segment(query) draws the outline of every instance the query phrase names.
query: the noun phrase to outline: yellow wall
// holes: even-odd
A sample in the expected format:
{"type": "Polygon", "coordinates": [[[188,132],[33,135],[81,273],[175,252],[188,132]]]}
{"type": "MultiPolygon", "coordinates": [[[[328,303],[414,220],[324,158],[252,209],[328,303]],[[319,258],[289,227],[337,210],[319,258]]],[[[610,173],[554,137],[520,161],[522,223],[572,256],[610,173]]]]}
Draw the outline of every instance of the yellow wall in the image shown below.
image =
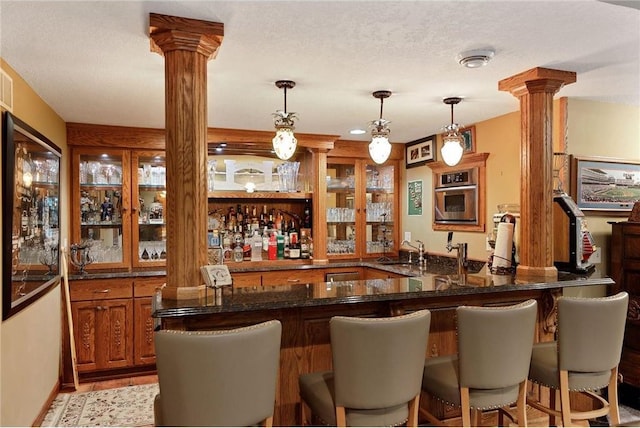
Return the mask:
{"type": "MultiPolygon", "coordinates": [[[[517,111],[476,124],[476,152],[490,152],[487,163],[486,209],[487,227],[485,233],[454,233],[454,242],[469,242],[469,258],[486,260],[486,235],[491,225],[491,217],[497,210],[497,205],[501,203],[520,203],[520,113],[517,111]]],[[[568,99],[568,154],[580,156],[598,156],[640,160],[640,107],[568,99]]],[[[429,253],[445,254],[446,232],[433,232],[432,227],[432,185],[431,169],[427,165],[403,171],[402,192],[402,231],[411,231],[413,240],[423,240],[429,253]],[[424,187],[423,204],[423,216],[407,216],[407,181],[422,179],[424,187]]],[[[611,228],[607,221],[624,221],[626,217],[603,216],[596,213],[586,212],[588,226],[601,250],[602,263],[597,267],[606,274],[608,267],[608,256],[611,228]]],[[[569,186],[566,182],[564,188],[568,191],[569,186]]],[[[559,106],[555,101],[554,108],[559,106]]]]}
{"type": "MultiPolygon", "coordinates": [[[[0,426],[31,426],[42,410],[49,396],[55,389],[60,376],[61,334],[61,305],[60,286],[58,285],[37,301],[22,311],[0,324],[0,426]]],[[[13,78],[14,88],[14,103],[13,114],[39,131],[63,150],[63,157],[60,170],[62,191],[60,201],[60,207],[68,206],[68,185],[69,155],[66,142],[66,129],[64,121],[46,104],[10,66],[0,59],[0,66],[13,78]]],[[[62,208],[60,218],[62,243],[68,235],[69,213],[62,208]]]]}
{"type": "MultiPolygon", "coordinates": [[[[519,203],[520,166],[519,162],[520,144],[520,112],[514,112],[475,124],[476,153],[488,152],[487,165],[486,190],[487,225],[485,233],[455,232],[453,236],[454,243],[465,242],[469,244],[468,254],[471,259],[487,260],[486,235],[493,226],[491,217],[497,210],[497,205],[503,203],[519,203]]],[[[432,231],[433,209],[433,193],[432,172],[428,165],[405,170],[404,173],[402,194],[403,236],[405,231],[411,232],[412,240],[423,240],[427,251],[432,254],[446,254],[447,232],[432,231]],[[407,181],[423,180],[423,216],[407,216],[407,181]]],[[[442,159],[438,151],[437,160],[442,159]]]]}

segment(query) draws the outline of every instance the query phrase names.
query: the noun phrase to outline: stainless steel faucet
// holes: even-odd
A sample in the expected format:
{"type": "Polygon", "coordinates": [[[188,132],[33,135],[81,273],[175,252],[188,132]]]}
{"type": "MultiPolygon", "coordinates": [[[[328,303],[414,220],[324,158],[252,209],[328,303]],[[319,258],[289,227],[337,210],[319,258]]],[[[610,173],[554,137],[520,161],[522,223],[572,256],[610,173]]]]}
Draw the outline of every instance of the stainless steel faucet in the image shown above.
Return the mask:
{"type": "MultiPolygon", "coordinates": [[[[403,240],[401,243],[401,247],[405,245],[406,245],[417,250],[418,252],[418,263],[420,267],[423,267],[425,262],[424,255],[424,244],[421,240],[416,240],[417,244],[418,242],[418,247],[417,247],[413,245],[407,240],[403,240]]],[[[409,251],[409,258],[408,263],[411,264],[412,262],[412,253],[413,252],[409,251]]]]}
{"type": "Polygon", "coordinates": [[[457,270],[459,278],[463,278],[463,276],[467,274],[468,270],[468,264],[467,255],[468,243],[458,243],[454,245],[452,244],[453,232],[448,232],[448,239],[446,247],[447,251],[450,252],[454,249],[458,250],[457,251],[457,270]]]}

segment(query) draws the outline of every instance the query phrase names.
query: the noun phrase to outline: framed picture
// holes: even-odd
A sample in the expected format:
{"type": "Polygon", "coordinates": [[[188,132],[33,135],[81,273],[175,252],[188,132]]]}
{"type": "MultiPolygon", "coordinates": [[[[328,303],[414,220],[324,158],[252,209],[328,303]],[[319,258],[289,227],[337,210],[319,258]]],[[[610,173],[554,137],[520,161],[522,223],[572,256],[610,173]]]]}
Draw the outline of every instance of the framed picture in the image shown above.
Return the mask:
{"type": "Polygon", "coordinates": [[[432,162],[436,160],[436,135],[432,135],[430,136],[406,143],[406,168],[411,168],[423,165],[428,162],[432,162]]]}
{"type": "Polygon", "coordinates": [[[423,210],[423,184],[422,180],[417,180],[413,181],[408,181],[408,216],[422,216],[423,210]]]}
{"type": "Polygon", "coordinates": [[[471,127],[461,128],[460,132],[464,139],[464,153],[475,153],[475,126],[469,126],[471,127]]]}
{"type": "Polygon", "coordinates": [[[582,157],[572,156],[571,169],[572,176],[571,195],[581,210],[592,210],[609,211],[613,213],[629,213],[636,202],[640,201],[640,161],[599,157],[582,157]]]}

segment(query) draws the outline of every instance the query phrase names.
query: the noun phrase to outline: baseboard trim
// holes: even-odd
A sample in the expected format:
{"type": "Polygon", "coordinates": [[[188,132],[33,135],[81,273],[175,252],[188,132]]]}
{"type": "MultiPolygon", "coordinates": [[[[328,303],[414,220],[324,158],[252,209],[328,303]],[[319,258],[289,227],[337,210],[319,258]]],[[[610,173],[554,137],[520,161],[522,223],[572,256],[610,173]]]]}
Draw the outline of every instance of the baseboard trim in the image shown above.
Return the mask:
{"type": "Polygon", "coordinates": [[[40,427],[50,408],[61,388],[60,378],[58,379],[46,400],[40,412],[34,421],[31,426],[34,427],[40,427]]]}

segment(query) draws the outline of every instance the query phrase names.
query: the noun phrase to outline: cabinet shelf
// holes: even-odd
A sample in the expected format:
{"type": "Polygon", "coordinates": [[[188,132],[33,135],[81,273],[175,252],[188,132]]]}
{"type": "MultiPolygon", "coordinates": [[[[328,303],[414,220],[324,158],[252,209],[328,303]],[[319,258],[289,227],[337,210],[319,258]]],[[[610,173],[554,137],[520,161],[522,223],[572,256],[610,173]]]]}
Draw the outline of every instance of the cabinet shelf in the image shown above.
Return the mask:
{"type": "Polygon", "coordinates": [[[289,193],[285,192],[253,192],[253,193],[233,191],[214,191],[208,193],[208,198],[225,199],[278,199],[282,200],[285,199],[298,200],[311,199],[314,195],[310,192],[293,192],[289,193]]]}
{"type": "Polygon", "coordinates": [[[110,222],[108,223],[106,222],[102,223],[81,223],[81,227],[94,228],[115,228],[113,227],[121,228],[123,223],[119,222],[118,223],[110,222]]]}
{"type": "Polygon", "coordinates": [[[84,190],[91,190],[95,189],[106,190],[118,190],[122,188],[122,183],[101,184],[91,183],[80,183],[80,187],[84,190]]]}

